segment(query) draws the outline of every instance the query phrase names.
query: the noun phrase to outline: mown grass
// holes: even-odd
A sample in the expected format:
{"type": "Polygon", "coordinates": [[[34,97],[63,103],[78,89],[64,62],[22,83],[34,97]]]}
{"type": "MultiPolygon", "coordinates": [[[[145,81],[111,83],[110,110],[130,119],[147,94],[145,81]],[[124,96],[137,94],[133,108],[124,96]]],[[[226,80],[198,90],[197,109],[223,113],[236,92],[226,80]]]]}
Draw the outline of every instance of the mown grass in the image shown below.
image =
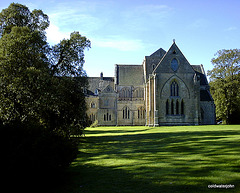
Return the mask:
{"type": "Polygon", "coordinates": [[[240,192],[240,125],[234,125],[230,126],[222,125],[214,126],[192,126],[170,127],[158,127],[154,128],[144,127],[110,127],[88,128],[86,131],[86,136],[80,146],[78,158],[71,166],[65,181],[58,188],[55,192],[88,192],[93,193],[97,192],[101,193],[114,192],[144,192],[148,193],[155,192],[177,192],[181,193],[190,192],[240,192]],[[236,187],[233,189],[208,189],[209,184],[231,184],[236,187]]]}

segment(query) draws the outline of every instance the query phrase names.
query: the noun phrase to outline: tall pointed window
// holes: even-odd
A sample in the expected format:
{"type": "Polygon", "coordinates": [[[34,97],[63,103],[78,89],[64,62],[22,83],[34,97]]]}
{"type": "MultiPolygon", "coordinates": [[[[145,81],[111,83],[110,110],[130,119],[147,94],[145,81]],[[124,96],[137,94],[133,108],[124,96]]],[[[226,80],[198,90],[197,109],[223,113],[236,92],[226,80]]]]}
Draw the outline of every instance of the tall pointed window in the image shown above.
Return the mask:
{"type": "Polygon", "coordinates": [[[181,104],[181,115],[184,115],[184,101],[182,99],[181,104]]]}
{"type": "Polygon", "coordinates": [[[171,114],[174,115],[174,101],[172,99],[171,104],[171,114]]]}
{"type": "Polygon", "coordinates": [[[171,63],[171,67],[173,71],[177,71],[177,70],[179,66],[178,61],[175,57],[174,59],[172,59],[171,63]]]}
{"type": "Polygon", "coordinates": [[[108,113],[104,114],[104,121],[111,121],[111,114],[107,112],[108,113]]]}
{"type": "Polygon", "coordinates": [[[171,85],[170,90],[170,96],[179,96],[179,87],[176,81],[174,80],[171,85]]]}
{"type": "Polygon", "coordinates": [[[91,108],[96,108],[96,104],[93,102],[91,102],[90,105],[91,108]]]}
{"type": "Polygon", "coordinates": [[[121,89],[120,93],[120,97],[123,98],[131,98],[132,97],[131,94],[131,89],[126,87],[122,89],[121,89]]]}
{"type": "Polygon", "coordinates": [[[204,111],[201,107],[200,111],[201,113],[201,120],[203,124],[204,121],[204,111]]]}
{"type": "Polygon", "coordinates": [[[95,114],[91,114],[89,117],[92,123],[93,122],[97,119],[96,118],[95,114]]]}
{"type": "Polygon", "coordinates": [[[179,101],[177,99],[176,104],[176,115],[179,115],[179,101]]]}
{"type": "Polygon", "coordinates": [[[145,119],[145,111],[144,107],[139,107],[138,110],[138,119],[145,119]]]}
{"type": "Polygon", "coordinates": [[[169,100],[167,100],[166,103],[166,115],[170,114],[169,113],[169,100]]]}
{"type": "Polygon", "coordinates": [[[128,107],[124,107],[122,111],[123,113],[123,119],[130,119],[130,111],[128,107]]]}

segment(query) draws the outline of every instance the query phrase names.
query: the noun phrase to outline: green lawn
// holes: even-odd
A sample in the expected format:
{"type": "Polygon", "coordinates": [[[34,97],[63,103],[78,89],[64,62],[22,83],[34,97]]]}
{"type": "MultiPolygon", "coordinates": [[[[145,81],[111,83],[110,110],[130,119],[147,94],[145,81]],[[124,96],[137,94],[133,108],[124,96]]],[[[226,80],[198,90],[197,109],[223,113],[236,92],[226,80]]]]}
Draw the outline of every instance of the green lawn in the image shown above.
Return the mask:
{"type": "Polygon", "coordinates": [[[86,136],[83,143],[81,143],[79,156],[69,169],[67,180],[59,188],[58,192],[84,192],[93,193],[97,192],[101,193],[128,192],[142,192],[146,193],[157,192],[180,192],[184,193],[189,192],[240,192],[240,125],[227,126],[223,125],[217,125],[215,126],[191,126],[169,127],[157,127],[153,128],[145,127],[108,127],[90,128],[86,129],[86,136]],[[236,187],[233,189],[207,189],[210,184],[231,184],[236,187]]]}

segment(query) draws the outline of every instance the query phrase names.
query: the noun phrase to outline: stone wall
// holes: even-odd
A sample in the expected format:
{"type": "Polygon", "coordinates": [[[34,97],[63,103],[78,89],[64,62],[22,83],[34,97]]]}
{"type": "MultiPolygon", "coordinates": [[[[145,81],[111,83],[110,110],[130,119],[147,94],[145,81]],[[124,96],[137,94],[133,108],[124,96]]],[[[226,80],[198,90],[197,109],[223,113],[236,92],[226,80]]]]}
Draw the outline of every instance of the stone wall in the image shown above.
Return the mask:
{"type": "Polygon", "coordinates": [[[201,124],[206,125],[216,124],[215,109],[215,105],[213,101],[201,101],[200,103],[201,119],[201,124]]]}
{"type": "Polygon", "coordinates": [[[91,121],[94,122],[96,120],[98,120],[98,116],[99,102],[99,97],[97,96],[87,96],[86,99],[87,108],[87,112],[86,112],[91,121]]]}

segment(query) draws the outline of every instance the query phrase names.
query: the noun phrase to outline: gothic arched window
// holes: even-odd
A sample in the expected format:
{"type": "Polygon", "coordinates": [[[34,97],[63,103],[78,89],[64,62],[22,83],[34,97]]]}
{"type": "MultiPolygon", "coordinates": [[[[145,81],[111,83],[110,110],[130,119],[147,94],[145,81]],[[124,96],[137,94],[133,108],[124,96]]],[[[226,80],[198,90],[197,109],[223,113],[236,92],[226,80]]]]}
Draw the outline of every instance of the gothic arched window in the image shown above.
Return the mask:
{"type": "Polygon", "coordinates": [[[184,115],[184,101],[182,99],[181,104],[181,114],[184,115]]]}
{"type": "Polygon", "coordinates": [[[138,107],[138,119],[145,119],[145,111],[144,107],[140,107],[139,109],[138,107]]]}
{"type": "Polygon", "coordinates": [[[201,107],[200,112],[201,110],[201,120],[203,123],[204,117],[204,111],[201,107]]]}
{"type": "Polygon", "coordinates": [[[96,120],[95,114],[91,114],[89,117],[92,123],[93,122],[96,120]]]}
{"type": "Polygon", "coordinates": [[[108,111],[105,115],[104,113],[104,121],[111,121],[111,114],[109,114],[108,111]]]}
{"type": "Polygon", "coordinates": [[[154,70],[156,66],[153,62],[152,66],[152,70],[154,70]]]}
{"type": "Polygon", "coordinates": [[[93,102],[91,102],[90,105],[91,108],[96,108],[96,104],[93,102]]]}
{"type": "Polygon", "coordinates": [[[171,67],[173,71],[177,71],[177,70],[179,66],[178,61],[175,57],[174,59],[172,59],[171,63],[171,67]]]}
{"type": "Polygon", "coordinates": [[[128,107],[124,107],[122,113],[123,111],[123,119],[130,119],[130,111],[128,107]]]}
{"type": "Polygon", "coordinates": [[[179,96],[179,87],[176,81],[175,80],[171,83],[170,90],[170,96],[179,96]]]}
{"type": "Polygon", "coordinates": [[[179,101],[177,99],[176,104],[176,115],[179,115],[179,101]]]}
{"type": "Polygon", "coordinates": [[[174,103],[172,99],[171,104],[171,114],[174,115],[174,103]]]}
{"type": "Polygon", "coordinates": [[[131,92],[130,88],[125,88],[127,87],[123,88],[120,92],[120,96],[123,98],[131,98],[131,92]]]}
{"type": "Polygon", "coordinates": [[[134,98],[143,98],[144,96],[144,92],[142,88],[138,88],[134,90],[133,95],[134,98]]]}
{"type": "Polygon", "coordinates": [[[169,100],[167,100],[166,103],[166,115],[170,114],[169,113],[169,100]]]}

